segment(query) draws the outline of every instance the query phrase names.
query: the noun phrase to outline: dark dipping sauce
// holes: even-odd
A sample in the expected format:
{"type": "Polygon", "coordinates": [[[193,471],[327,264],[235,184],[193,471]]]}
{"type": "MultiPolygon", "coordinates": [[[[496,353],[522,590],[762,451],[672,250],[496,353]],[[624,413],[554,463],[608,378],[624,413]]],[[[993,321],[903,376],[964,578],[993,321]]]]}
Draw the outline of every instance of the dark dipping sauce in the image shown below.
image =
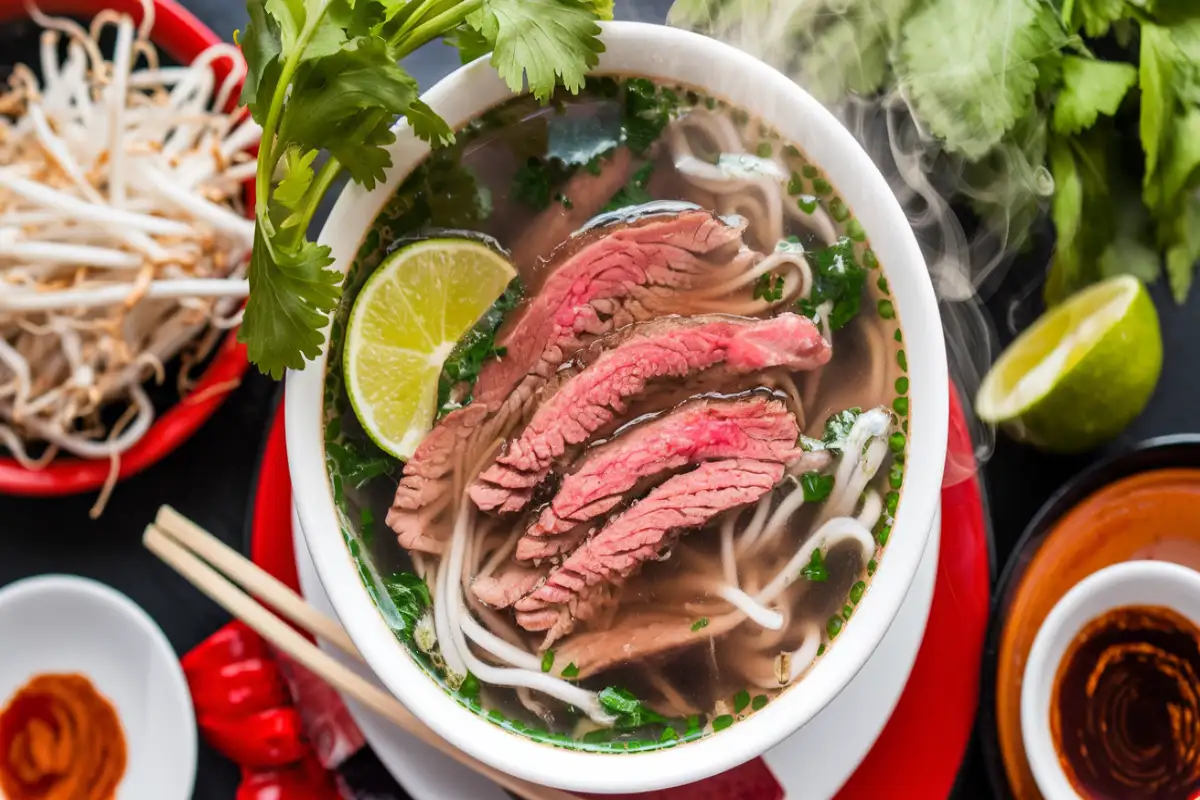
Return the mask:
{"type": "Polygon", "coordinates": [[[1061,763],[1078,794],[1092,800],[1124,800],[1131,798],[1186,800],[1200,792],[1200,631],[1192,622],[1166,607],[1132,606],[1113,610],[1085,625],[1069,647],[1057,674],[1051,708],[1051,729],[1061,763]]]}

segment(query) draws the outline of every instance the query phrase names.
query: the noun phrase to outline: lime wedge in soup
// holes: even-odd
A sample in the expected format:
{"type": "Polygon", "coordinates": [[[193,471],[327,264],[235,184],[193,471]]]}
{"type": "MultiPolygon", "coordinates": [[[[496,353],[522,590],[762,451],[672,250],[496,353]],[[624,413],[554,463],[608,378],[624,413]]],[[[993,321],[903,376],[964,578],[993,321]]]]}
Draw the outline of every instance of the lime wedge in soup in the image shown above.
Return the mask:
{"type": "Polygon", "coordinates": [[[345,345],[346,389],[357,417],[372,440],[388,453],[402,459],[409,458],[432,425],[436,411],[439,376],[454,347],[494,303],[516,274],[510,262],[484,245],[470,240],[434,239],[414,244],[389,254],[364,285],[352,308],[345,345]]]}
{"type": "Polygon", "coordinates": [[[985,378],[977,397],[977,412],[984,421],[1003,425],[1013,436],[1054,452],[1083,452],[1116,437],[1143,410],[1156,385],[1162,366],[1162,344],[1157,312],[1143,284],[1135,278],[1120,275],[1090,287],[1047,312],[1007,348],[985,378]]]}

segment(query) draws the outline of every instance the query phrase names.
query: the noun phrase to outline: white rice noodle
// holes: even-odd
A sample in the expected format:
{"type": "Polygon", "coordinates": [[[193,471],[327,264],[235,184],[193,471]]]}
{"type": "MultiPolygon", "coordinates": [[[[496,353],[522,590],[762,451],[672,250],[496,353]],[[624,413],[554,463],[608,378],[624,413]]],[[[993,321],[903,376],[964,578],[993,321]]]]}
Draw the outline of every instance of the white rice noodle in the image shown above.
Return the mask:
{"type": "Polygon", "coordinates": [[[718,591],[719,596],[735,607],[751,620],[760,626],[771,630],[781,630],[784,624],[783,615],[778,611],[769,608],[750,596],[740,589],[733,586],[722,586],[718,591]]]}
{"type": "Polygon", "coordinates": [[[873,529],[882,514],[883,502],[879,493],[873,490],[868,490],[864,493],[860,511],[856,518],[860,525],[869,530],[873,529]]]}
{"type": "Polygon", "coordinates": [[[858,543],[864,564],[871,559],[875,552],[875,542],[870,532],[855,519],[850,517],[836,517],[825,522],[805,542],[788,562],[765,587],[756,594],[754,598],[759,604],[764,605],[771,603],[800,577],[802,569],[811,561],[813,553],[819,548],[823,553],[845,541],[853,541],[858,543]]]}
{"type": "Polygon", "coordinates": [[[475,675],[483,683],[495,686],[523,687],[544,693],[581,710],[597,724],[610,725],[617,719],[601,706],[597,695],[554,676],[541,672],[539,659],[529,653],[520,653],[514,646],[482,628],[470,615],[459,577],[463,574],[468,538],[473,532],[473,506],[465,494],[458,510],[448,553],[443,557],[439,568],[437,590],[434,607],[437,636],[448,673],[448,680],[453,684],[461,683],[468,673],[475,675]],[[480,660],[471,650],[467,642],[467,635],[479,646],[502,662],[514,665],[507,667],[498,667],[480,660]]]}
{"type": "Polygon", "coordinates": [[[809,623],[805,629],[803,644],[791,654],[789,682],[794,682],[801,677],[811,667],[815,660],[822,641],[822,632],[815,624],[809,623]]]}

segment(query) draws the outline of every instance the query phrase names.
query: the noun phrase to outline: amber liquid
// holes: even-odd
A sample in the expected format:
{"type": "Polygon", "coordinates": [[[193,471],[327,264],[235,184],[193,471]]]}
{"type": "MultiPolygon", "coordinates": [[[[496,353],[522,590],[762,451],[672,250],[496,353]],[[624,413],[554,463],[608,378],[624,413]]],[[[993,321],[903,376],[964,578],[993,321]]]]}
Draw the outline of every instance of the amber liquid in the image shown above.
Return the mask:
{"type": "Polygon", "coordinates": [[[1091,800],[1186,800],[1200,792],[1200,629],[1176,612],[1162,607],[1128,607],[1116,609],[1087,624],[1070,645],[1057,673],[1051,709],[1051,728],[1061,764],[1080,795],[1091,800]]]}

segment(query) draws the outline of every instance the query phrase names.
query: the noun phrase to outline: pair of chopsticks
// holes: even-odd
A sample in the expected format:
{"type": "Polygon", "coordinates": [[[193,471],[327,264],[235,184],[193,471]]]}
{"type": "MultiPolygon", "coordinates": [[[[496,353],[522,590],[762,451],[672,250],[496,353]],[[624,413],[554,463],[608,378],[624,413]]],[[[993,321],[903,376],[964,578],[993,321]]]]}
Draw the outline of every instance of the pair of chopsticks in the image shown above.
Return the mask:
{"type": "Polygon", "coordinates": [[[526,800],[581,800],[578,796],[518,779],[484,764],[451,745],[412,715],[395,697],[321,650],[280,617],[329,643],[361,662],[362,658],[341,625],[308,605],[300,595],[169,506],[163,506],[144,534],[143,545],[200,590],[263,637],[344,694],[348,695],[440,752],[526,800]],[[274,608],[280,616],[259,603],[259,599],[274,608]]]}

